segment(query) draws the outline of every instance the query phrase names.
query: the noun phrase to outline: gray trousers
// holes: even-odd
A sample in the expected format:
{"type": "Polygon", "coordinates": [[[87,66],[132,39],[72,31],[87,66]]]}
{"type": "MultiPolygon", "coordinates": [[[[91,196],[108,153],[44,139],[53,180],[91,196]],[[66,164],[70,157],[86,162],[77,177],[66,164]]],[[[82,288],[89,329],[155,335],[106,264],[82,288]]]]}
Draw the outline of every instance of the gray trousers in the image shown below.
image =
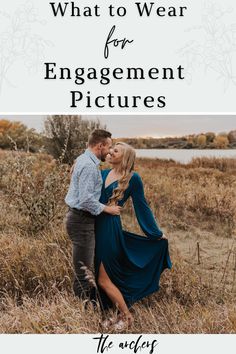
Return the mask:
{"type": "Polygon", "coordinates": [[[95,233],[94,229],[95,225],[95,217],[89,213],[81,210],[72,209],[70,208],[67,214],[66,219],[66,227],[68,235],[72,242],[72,252],[74,271],[74,281],[73,288],[75,295],[87,299],[85,298],[95,299],[95,290],[91,282],[87,278],[86,280],[87,273],[86,269],[80,268],[86,266],[90,271],[93,270],[94,257],[95,243],[95,233]]]}

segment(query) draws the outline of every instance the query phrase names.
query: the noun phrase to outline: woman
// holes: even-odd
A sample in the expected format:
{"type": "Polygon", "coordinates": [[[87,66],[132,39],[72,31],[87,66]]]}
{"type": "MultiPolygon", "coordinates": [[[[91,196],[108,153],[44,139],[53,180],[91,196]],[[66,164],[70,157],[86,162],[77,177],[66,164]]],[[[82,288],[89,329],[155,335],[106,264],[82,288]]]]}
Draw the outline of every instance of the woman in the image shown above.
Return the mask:
{"type": "MultiPolygon", "coordinates": [[[[102,192],[100,201],[104,204],[117,204],[122,207],[130,196],[132,199],[137,219],[142,230],[147,237],[140,236],[129,232],[123,231],[120,218],[119,216],[113,216],[103,213],[96,218],[95,233],[96,237],[95,266],[96,278],[102,304],[105,309],[115,304],[120,312],[120,320],[115,329],[122,329],[126,324],[131,324],[133,320],[132,315],[129,309],[132,304],[138,300],[158,290],[160,275],[165,268],[171,268],[171,263],[168,250],[168,242],[162,232],[159,228],[145,199],[142,181],[139,175],[133,171],[135,158],[135,150],[130,146],[122,142],[116,144],[111,152],[110,162],[113,168],[109,170],[102,171],[103,183],[102,192]]],[[[109,320],[104,322],[104,326],[110,326],[109,320]]]]}

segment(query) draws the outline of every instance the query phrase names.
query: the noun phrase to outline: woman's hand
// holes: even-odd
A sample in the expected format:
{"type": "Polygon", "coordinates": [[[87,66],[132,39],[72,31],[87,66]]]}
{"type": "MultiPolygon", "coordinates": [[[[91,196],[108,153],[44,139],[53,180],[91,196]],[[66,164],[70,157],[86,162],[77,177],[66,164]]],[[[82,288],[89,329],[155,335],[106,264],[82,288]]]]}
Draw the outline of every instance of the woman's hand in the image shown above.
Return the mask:
{"type": "Polygon", "coordinates": [[[160,240],[164,239],[167,240],[167,237],[164,233],[160,239],[160,240]]]}
{"type": "Polygon", "coordinates": [[[117,205],[109,205],[111,206],[106,205],[103,211],[109,214],[114,215],[120,215],[122,207],[121,207],[117,205]]]}

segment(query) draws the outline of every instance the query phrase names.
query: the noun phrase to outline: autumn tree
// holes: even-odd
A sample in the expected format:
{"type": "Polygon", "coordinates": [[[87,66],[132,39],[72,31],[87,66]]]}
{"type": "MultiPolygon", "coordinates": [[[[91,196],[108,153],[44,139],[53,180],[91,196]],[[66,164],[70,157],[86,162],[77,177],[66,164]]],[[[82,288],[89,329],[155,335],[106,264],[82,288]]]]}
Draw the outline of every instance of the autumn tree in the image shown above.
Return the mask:
{"type": "Polygon", "coordinates": [[[229,143],[228,137],[223,135],[219,135],[217,136],[216,136],[213,143],[216,148],[223,149],[228,147],[229,143]]]}
{"type": "Polygon", "coordinates": [[[11,121],[4,119],[0,119],[0,148],[5,149],[10,149],[14,148],[20,150],[28,151],[33,152],[37,152],[42,146],[42,136],[33,129],[28,129],[27,126],[17,121],[11,121]]]}
{"type": "Polygon", "coordinates": [[[72,164],[77,156],[83,152],[86,147],[86,143],[88,139],[88,137],[92,130],[97,129],[105,129],[105,126],[101,125],[99,121],[92,120],[82,119],[82,117],[77,115],[55,115],[47,117],[44,123],[45,131],[45,148],[54,158],[59,159],[64,163],[72,164]]]}
{"type": "Polygon", "coordinates": [[[197,136],[197,144],[201,146],[205,146],[206,144],[207,139],[205,135],[203,134],[201,134],[197,136]]]}
{"type": "Polygon", "coordinates": [[[206,142],[207,144],[212,143],[213,143],[214,140],[216,135],[215,134],[214,132],[208,132],[205,134],[206,138],[206,142]]]}
{"type": "Polygon", "coordinates": [[[234,131],[230,131],[228,134],[228,139],[230,143],[235,143],[236,141],[236,130],[232,130],[234,131]]]}

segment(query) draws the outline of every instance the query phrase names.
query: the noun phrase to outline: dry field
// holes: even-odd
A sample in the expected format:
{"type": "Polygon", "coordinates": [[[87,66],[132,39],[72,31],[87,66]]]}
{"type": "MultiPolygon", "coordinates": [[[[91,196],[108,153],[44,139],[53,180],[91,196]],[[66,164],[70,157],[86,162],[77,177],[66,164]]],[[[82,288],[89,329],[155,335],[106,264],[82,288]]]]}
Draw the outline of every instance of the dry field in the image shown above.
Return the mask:
{"type": "MultiPolygon", "coordinates": [[[[139,159],[136,164],[136,169],[143,178],[147,198],[162,228],[168,236],[173,267],[171,271],[165,271],[161,279],[161,290],[156,294],[134,305],[135,324],[126,332],[135,333],[236,333],[236,246],[235,242],[236,230],[236,161],[228,159],[198,159],[187,165],[178,164],[171,161],[145,160],[139,159]]],[[[101,315],[98,309],[94,309],[74,297],[71,290],[72,269],[70,252],[71,246],[64,229],[63,220],[66,210],[63,200],[69,182],[69,168],[64,165],[58,165],[49,156],[40,154],[33,155],[5,152],[1,151],[0,156],[1,218],[0,227],[0,333],[95,333],[100,331],[99,322],[101,315]]],[[[135,219],[131,203],[127,203],[122,215],[124,228],[140,232],[135,219]]]]}

